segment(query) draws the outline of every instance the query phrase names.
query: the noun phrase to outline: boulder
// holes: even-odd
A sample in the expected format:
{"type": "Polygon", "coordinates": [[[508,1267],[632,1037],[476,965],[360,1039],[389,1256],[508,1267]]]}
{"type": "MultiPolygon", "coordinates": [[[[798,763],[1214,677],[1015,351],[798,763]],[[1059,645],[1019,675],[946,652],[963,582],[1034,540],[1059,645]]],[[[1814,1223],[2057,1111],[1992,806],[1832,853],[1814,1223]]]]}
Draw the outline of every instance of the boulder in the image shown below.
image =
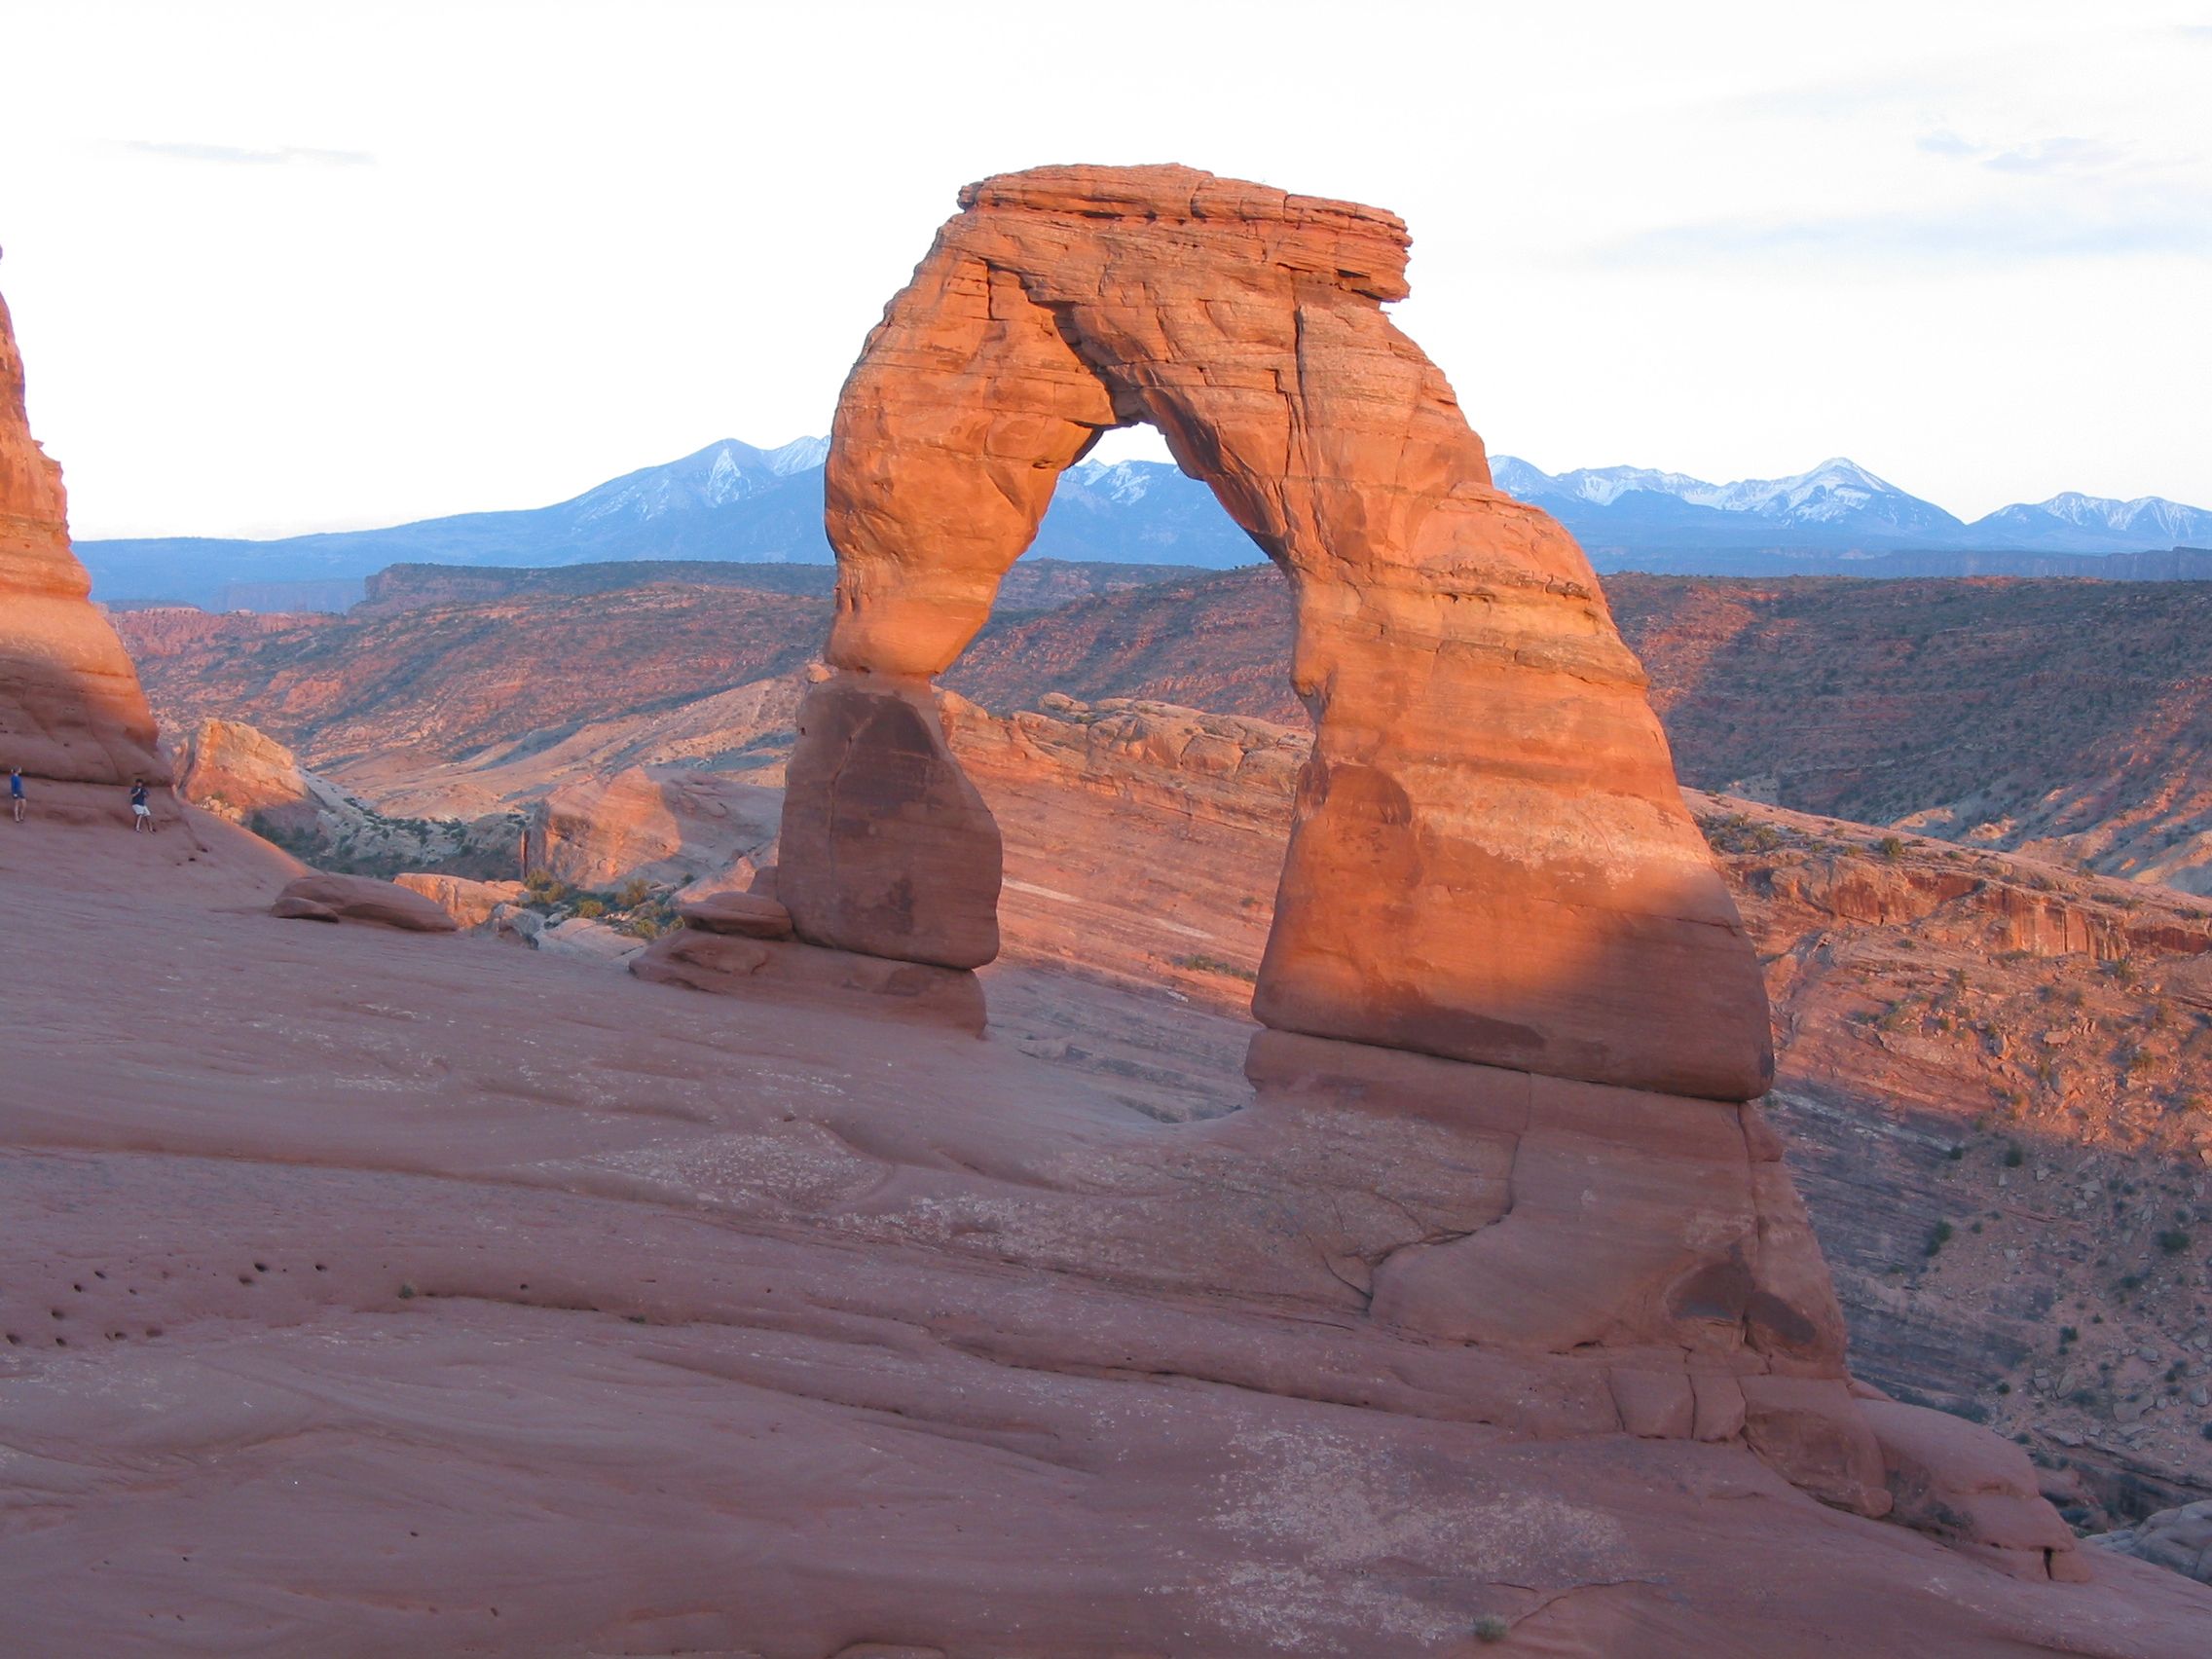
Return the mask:
{"type": "Polygon", "coordinates": [[[537,807],[526,839],[525,869],[548,872],[575,889],[603,890],[636,877],[672,888],[720,874],[740,860],[763,853],[774,842],[783,800],[780,792],[682,765],[640,765],[554,790],[537,807]]]}
{"type": "Polygon", "coordinates": [[[2036,1471],[2019,1446],[1949,1414],[1894,1401],[1862,1400],[1859,1409],[1879,1446],[1895,1520],[1936,1535],[2014,1576],[2034,1580],[2086,1581],[2086,1568],[2074,1558],[2075,1535],[2041,1493],[2036,1471]]]}
{"type": "Polygon", "coordinates": [[[281,890],[270,912],[281,918],[364,922],[414,932],[436,933],[457,931],[458,924],[441,904],[406,887],[375,878],[319,872],[298,878],[281,890]]]}
{"type": "Polygon", "coordinates": [[[403,872],[392,878],[395,884],[432,901],[447,912],[460,928],[477,929],[489,923],[500,905],[519,903],[526,890],[518,881],[483,882],[440,873],[403,872]]]}
{"type": "Polygon", "coordinates": [[[2200,1501],[2157,1511],[2130,1528],[2083,1538],[2086,1544],[2161,1566],[2202,1583],[2212,1584],[2212,1501],[2200,1501]]]}
{"type": "Polygon", "coordinates": [[[1738,1101],[1763,1093],[1771,1069],[1764,990],[1736,908],[1677,789],[1666,742],[1586,558],[1553,519],[1494,489],[1484,451],[1442,375],[1382,311],[1405,293],[1406,230],[1392,214],[1176,167],[1050,166],[976,183],[870,338],[843,391],[827,466],[827,527],[841,568],[827,680],[803,709],[784,822],[781,890],[803,938],[914,961],[984,961],[998,837],[943,753],[926,689],[984,623],[1000,578],[1030,544],[1059,476],[1109,428],[1148,421],[1294,582],[1298,627],[1292,681],[1318,724],[1294,805],[1294,829],[1253,1012],[1279,1029],[1659,1092],[1738,1101]]]}
{"type": "Polygon", "coordinates": [[[788,771],[777,887],[801,938],[824,946],[956,969],[977,968],[995,959],[1000,945],[996,912],[1004,853],[996,821],[952,756],[934,701],[921,682],[861,674],[840,674],[813,687],[797,714],[798,739],[788,771]]]}
{"type": "Polygon", "coordinates": [[[705,932],[761,939],[785,939],[793,935],[793,922],[790,912],[780,902],[759,893],[723,892],[679,903],[677,911],[687,927],[705,932]]]}
{"type": "Polygon", "coordinates": [[[134,777],[166,785],[172,773],[158,748],[155,722],[131,662],[106,616],[90,602],[91,577],[71,551],[60,469],[30,435],[24,405],[24,374],[5,301],[0,299],[0,777],[16,766],[29,776],[64,781],[127,786],[134,777]]]}
{"type": "Polygon", "coordinates": [[[187,742],[179,793],[193,804],[239,824],[260,817],[278,828],[295,830],[313,828],[320,804],[314,790],[293,752],[248,723],[211,719],[203,719],[187,742]]]}

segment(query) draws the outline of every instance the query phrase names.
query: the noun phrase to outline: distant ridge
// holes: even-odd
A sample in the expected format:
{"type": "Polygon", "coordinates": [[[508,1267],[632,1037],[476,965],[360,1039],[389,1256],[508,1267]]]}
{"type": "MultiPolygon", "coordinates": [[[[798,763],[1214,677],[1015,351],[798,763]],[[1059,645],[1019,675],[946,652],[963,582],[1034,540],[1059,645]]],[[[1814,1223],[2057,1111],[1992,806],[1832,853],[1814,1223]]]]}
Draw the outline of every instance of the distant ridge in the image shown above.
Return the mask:
{"type": "MultiPolygon", "coordinates": [[[[1713,484],[1683,474],[1624,466],[1548,474],[1509,455],[1493,458],[1497,486],[1555,514],[1581,541],[1599,570],[1688,574],[2065,575],[2142,580],[2205,579],[2212,512],[2155,498],[2124,501],[2067,493],[2035,504],[2012,504],[1970,525],[1839,457],[1795,477],[1713,484]]],[[[383,530],[320,534],[268,541],[183,537],[80,541],[76,549],[95,577],[95,597],[110,604],[185,603],[230,609],[342,609],[360,599],[365,578],[397,564],[545,569],[634,560],[825,566],[833,561],[822,528],[824,437],[803,437],[768,450],[727,438],[665,465],[639,469],[551,507],[450,516],[383,530]]],[[[1067,561],[1231,569],[1263,556],[1203,486],[1165,462],[1131,461],[1078,465],[1064,474],[1030,556],[1067,561]]]]}
{"type": "Polygon", "coordinates": [[[2048,552],[2070,554],[2130,553],[2153,547],[2212,543],[2212,512],[2153,497],[2127,501],[2065,493],[2041,503],[2009,505],[1970,524],[1886,482],[1846,458],[1833,458],[1802,475],[1715,485],[1684,475],[1625,466],[1548,474],[1512,456],[1492,459],[1497,487],[1553,514],[1594,554],[1645,554],[1666,549],[1754,549],[1777,553],[1878,554],[1900,551],[2048,552]]]}

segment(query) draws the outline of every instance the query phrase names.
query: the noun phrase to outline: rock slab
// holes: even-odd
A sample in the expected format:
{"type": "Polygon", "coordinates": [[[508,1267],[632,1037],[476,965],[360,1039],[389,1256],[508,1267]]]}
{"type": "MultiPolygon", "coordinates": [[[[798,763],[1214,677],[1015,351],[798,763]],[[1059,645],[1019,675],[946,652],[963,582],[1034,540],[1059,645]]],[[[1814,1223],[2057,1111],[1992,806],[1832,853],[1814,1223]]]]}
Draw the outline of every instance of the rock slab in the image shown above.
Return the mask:
{"type": "Polygon", "coordinates": [[[314,872],[286,884],[272,906],[270,914],[286,919],[305,919],[329,922],[360,922],[414,932],[438,933],[459,931],[457,921],[439,902],[394,883],[368,877],[314,872]]]}

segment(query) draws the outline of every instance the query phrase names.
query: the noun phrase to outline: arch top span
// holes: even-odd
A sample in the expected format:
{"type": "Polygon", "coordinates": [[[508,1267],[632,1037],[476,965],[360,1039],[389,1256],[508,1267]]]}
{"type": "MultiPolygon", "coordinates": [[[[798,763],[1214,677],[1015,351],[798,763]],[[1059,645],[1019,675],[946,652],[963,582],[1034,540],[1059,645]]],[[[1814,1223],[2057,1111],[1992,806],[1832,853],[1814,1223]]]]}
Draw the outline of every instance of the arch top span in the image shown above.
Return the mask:
{"type": "Polygon", "coordinates": [[[1277,1028],[1592,1081],[1732,1100],[1761,1093],[1769,1068],[1764,992],[1737,913],[1679,797],[1665,740],[1586,558],[1554,520],[1493,489],[1484,449],[1444,376],[1382,310],[1405,292],[1406,228],[1393,214],[1178,167],[1050,166],[977,182],[869,338],[841,396],[828,466],[827,525],[841,570],[828,661],[837,673],[809,698],[787,808],[782,890],[803,936],[877,954],[970,967],[995,950],[996,831],[928,718],[930,785],[890,817],[831,833],[831,793],[878,771],[849,734],[913,723],[867,714],[871,697],[925,711],[928,679],[950,664],[987,617],[999,579],[1032,541],[1059,475],[1110,427],[1147,421],[1292,581],[1299,632],[1292,676],[1317,725],[1254,1011],[1277,1028]],[[916,886],[920,866],[990,877],[916,886]]]}

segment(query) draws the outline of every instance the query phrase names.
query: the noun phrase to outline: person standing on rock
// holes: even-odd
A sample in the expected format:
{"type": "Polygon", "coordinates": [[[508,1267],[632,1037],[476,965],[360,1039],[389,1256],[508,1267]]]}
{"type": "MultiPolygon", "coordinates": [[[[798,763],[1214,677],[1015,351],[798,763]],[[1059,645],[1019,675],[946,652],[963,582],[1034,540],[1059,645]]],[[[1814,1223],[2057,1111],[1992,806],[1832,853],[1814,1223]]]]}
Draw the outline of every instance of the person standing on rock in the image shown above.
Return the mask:
{"type": "Polygon", "coordinates": [[[9,787],[13,820],[18,824],[24,821],[25,809],[25,792],[19,765],[11,768],[9,787]]]}
{"type": "Polygon", "coordinates": [[[133,832],[144,830],[150,832],[155,829],[149,803],[149,791],[142,778],[134,778],[129,796],[132,818],[133,832]]]}

